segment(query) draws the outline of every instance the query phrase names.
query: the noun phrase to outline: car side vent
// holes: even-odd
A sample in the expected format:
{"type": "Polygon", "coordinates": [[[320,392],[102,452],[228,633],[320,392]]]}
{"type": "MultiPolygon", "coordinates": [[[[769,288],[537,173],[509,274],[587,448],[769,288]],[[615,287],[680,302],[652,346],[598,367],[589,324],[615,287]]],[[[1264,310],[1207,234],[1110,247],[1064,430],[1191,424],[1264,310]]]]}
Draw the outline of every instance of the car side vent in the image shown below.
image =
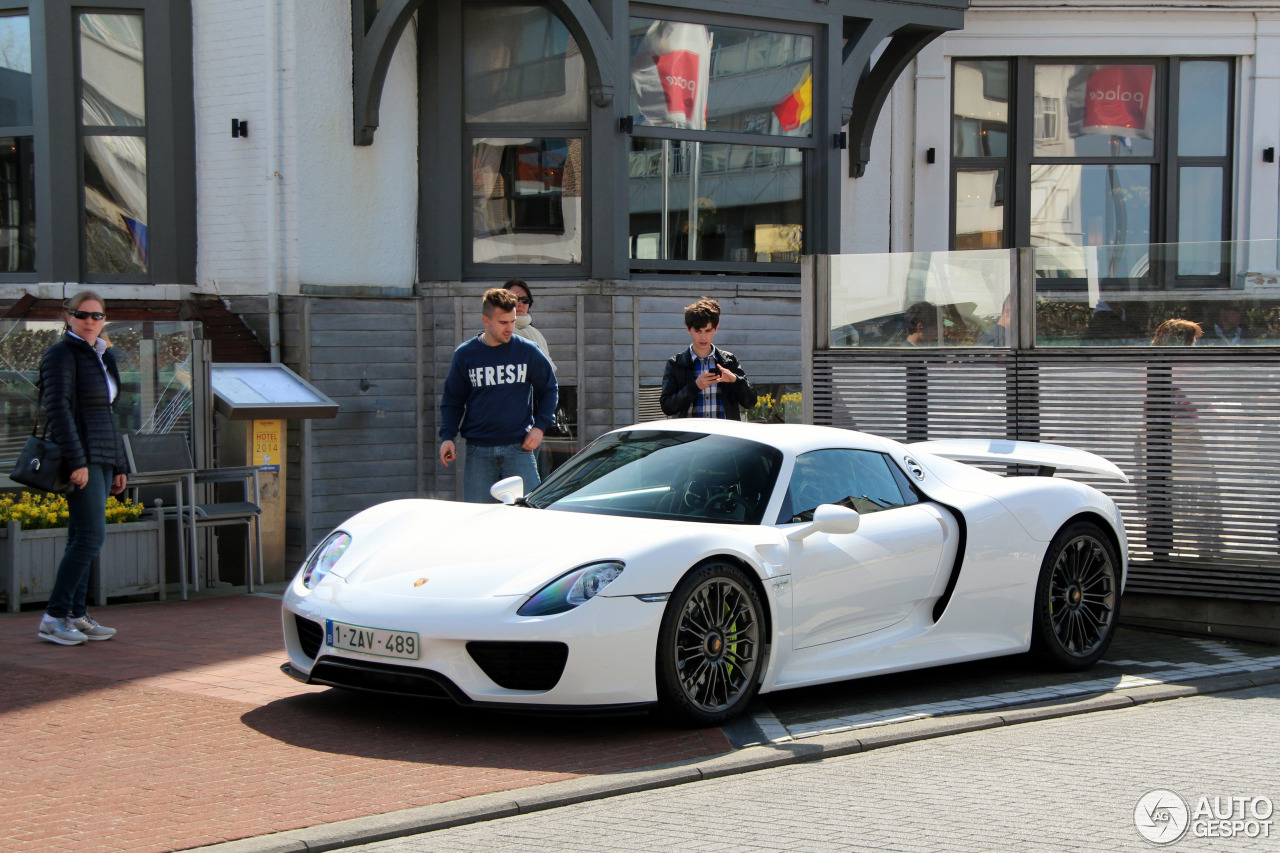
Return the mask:
{"type": "Polygon", "coordinates": [[[555,642],[515,642],[473,641],[467,643],[466,648],[471,657],[489,678],[503,688],[521,690],[548,691],[556,685],[563,672],[567,659],[568,649],[566,644],[555,642]]]}
{"type": "Polygon", "coordinates": [[[324,639],[324,630],[318,623],[295,614],[295,622],[300,644],[303,652],[307,657],[313,660],[317,657],[324,639]]]}

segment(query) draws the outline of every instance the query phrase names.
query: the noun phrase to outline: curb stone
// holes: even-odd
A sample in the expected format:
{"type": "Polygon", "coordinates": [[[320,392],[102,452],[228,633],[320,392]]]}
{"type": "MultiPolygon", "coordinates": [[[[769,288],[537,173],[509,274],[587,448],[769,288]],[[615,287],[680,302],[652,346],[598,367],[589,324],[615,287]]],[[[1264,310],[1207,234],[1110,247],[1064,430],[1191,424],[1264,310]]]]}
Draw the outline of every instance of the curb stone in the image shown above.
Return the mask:
{"type": "Polygon", "coordinates": [[[190,849],[192,853],[319,853],[611,797],[772,768],[815,761],[968,732],[1108,710],[1118,710],[1152,702],[1246,689],[1280,682],[1280,667],[1247,673],[1208,677],[1186,682],[1136,687],[1070,702],[1044,702],[1005,711],[950,715],[818,736],[775,744],[756,746],[690,764],[660,766],[643,770],[553,782],[520,791],[481,795],[460,800],[190,849]]]}

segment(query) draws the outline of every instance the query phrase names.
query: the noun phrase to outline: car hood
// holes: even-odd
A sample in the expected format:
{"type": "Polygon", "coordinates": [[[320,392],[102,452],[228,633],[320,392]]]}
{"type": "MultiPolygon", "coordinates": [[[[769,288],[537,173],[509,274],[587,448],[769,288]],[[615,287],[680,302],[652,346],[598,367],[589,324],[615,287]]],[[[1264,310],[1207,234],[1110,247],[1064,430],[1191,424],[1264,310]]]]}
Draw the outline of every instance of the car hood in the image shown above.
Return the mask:
{"type": "Polygon", "coordinates": [[[561,574],[588,562],[626,558],[635,549],[651,547],[687,523],[534,509],[526,507],[413,499],[381,505],[358,515],[341,527],[352,536],[352,545],[331,574],[372,592],[436,600],[531,594],[561,574]]]}

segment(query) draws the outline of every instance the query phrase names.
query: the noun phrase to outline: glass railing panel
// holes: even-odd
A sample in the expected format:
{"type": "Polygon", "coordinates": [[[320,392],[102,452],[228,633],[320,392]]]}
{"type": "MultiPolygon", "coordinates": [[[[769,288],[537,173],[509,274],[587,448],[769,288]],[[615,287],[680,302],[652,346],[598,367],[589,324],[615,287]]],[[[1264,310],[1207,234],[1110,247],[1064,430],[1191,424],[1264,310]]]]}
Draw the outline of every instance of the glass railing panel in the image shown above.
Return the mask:
{"type": "Polygon", "coordinates": [[[1180,345],[1194,341],[1201,346],[1280,345],[1280,265],[1277,253],[1280,240],[1257,241],[1038,247],[1029,252],[1034,269],[1036,347],[1180,345]]]}
{"type": "MultiPolygon", "coordinates": [[[[118,427],[123,431],[180,432],[191,442],[191,414],[193,395],[193,353],[194,323],[187,322],[121,321],[107,323],[102,334],[110,343],[121,377],[120,393],[115,406],[118,427]]],[[[39,366],[46,349],[60,338],[65,327],[61,320],[0,320],[0,481],[11,466],[32,428],[37,413],[39,366]]]]}
{"type": "Polygon", "coordinates": [[[1015,284],[1012,250],[975,250],[969,251],[843,255],[830,257],[829,310],[830,347],[904,347],[1009,346],[1010,294],[1015,284]]]}

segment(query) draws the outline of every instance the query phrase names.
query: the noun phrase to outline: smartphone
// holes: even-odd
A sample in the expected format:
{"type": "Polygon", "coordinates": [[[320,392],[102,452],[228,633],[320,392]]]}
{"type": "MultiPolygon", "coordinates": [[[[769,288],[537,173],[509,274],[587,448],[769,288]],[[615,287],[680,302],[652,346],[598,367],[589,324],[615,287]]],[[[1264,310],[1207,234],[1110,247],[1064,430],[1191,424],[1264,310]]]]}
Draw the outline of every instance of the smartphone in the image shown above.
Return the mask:
{"type": "Polygon", "coordinates": [[[718,377],[722,374],[722,368],[718,365],[713,365],[706,371],[711,374],[718,377]]]}

